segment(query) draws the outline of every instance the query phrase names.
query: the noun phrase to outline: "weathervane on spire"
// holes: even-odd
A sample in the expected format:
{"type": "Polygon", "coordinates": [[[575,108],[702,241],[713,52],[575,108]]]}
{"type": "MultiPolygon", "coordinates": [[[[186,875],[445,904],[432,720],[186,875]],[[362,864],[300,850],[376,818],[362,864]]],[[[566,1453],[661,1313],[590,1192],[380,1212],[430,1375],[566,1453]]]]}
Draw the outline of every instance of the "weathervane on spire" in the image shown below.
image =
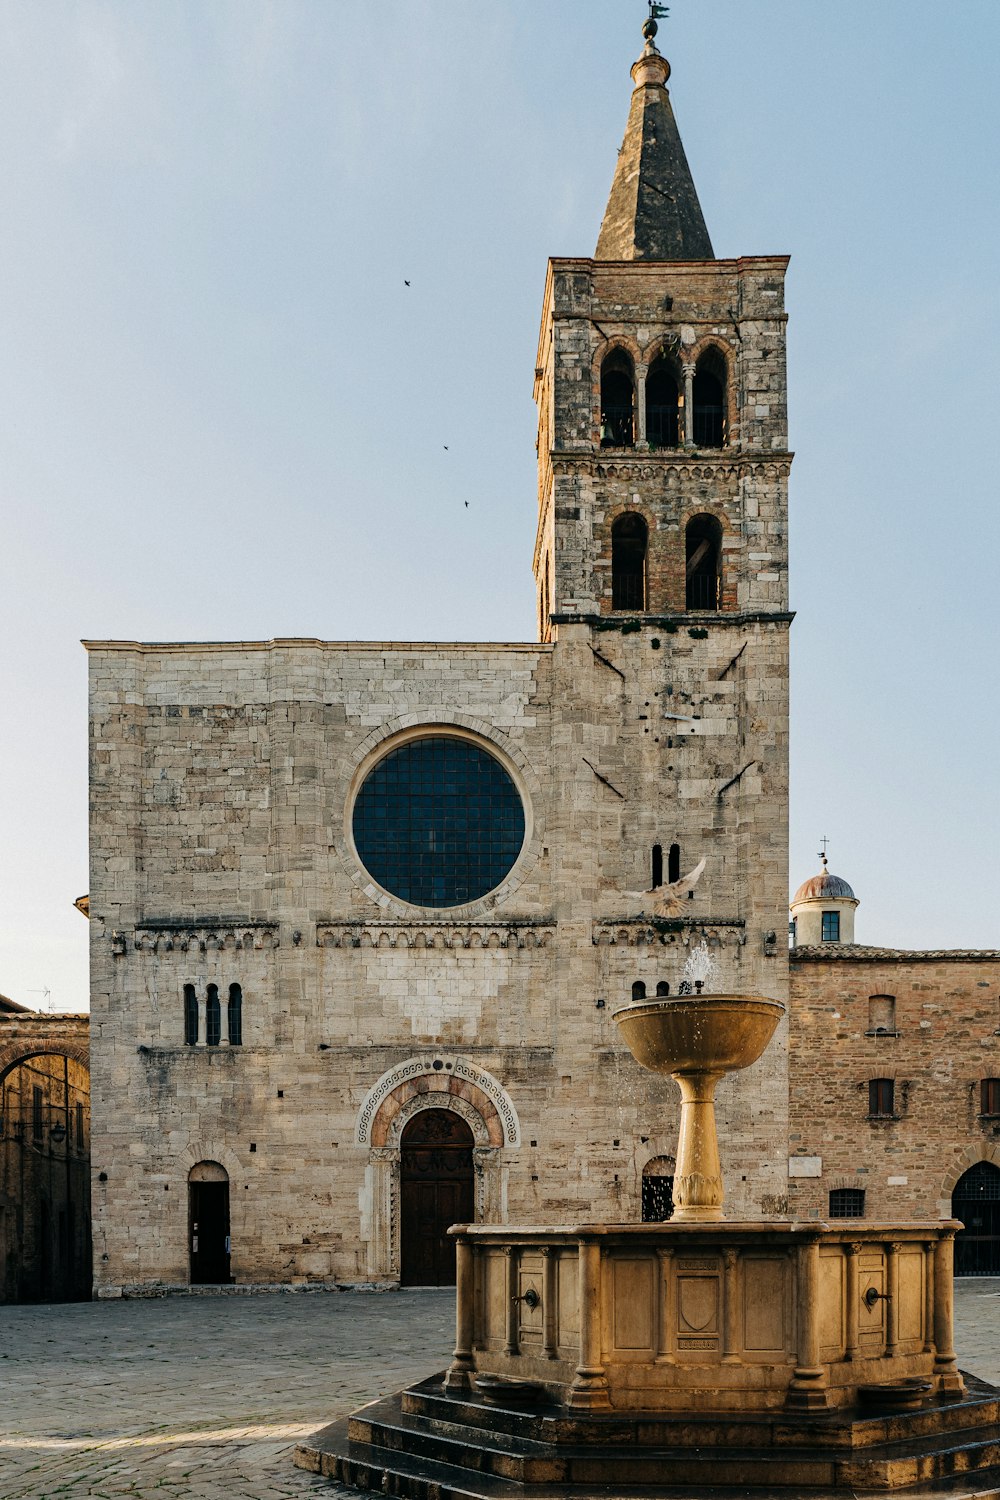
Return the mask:
{"type": "Polygon", "coordinates": [[[658,31],[658,20],[667,18],[669,14],[669,7],[658,0],[649,0],[649,17],[642,27],[644,37],[648,42],[652,43],[658,31]]]}

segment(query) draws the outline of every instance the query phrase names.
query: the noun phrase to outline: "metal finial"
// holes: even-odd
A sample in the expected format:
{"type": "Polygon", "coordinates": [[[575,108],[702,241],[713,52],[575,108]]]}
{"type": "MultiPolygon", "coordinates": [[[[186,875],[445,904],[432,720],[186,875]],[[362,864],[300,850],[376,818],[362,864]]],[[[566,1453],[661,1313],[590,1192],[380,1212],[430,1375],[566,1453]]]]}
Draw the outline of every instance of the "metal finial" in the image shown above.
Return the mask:
{"type": "Polygon", "coordinates": [[[819,855],[825,872],[828,865],[828,860],[826,851],[829,841],[828,837],[824,836],[820,841],[822,847],[819,855]]]}
{"type": "Polygon", "coordinates": [[[669,7],[658,0],[649,0],[649,17],[642,27],[643,36],[651,44],[658,32],[658,20],[667,18],[669,14],[669,7]]]}

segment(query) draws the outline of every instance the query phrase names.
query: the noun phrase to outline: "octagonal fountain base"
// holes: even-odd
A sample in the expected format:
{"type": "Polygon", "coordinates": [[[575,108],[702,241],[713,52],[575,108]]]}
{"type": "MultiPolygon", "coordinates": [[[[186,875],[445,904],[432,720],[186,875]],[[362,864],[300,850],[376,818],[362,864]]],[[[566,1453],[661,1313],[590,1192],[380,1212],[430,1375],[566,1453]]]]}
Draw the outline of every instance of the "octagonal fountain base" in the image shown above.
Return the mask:
{"type": "Polygon", "coordinates": [[[854,1496],[883,1493],[1000,1497],[1000,1391],[960,1375],[951,1344],[953,1224],[724,1223],[718,1224],[588,1225],[570,1229],[458,1228],[457,1349],[449,1371],[368,1407],[320,1432],[295,1452],[298,1465],[353,1486],[423,1500],[465,1497],[534,1497],[717,1496],[854,1496]],[[883,1389],[886,1399],[872,1404],[871,1388],[883,1389]]]}

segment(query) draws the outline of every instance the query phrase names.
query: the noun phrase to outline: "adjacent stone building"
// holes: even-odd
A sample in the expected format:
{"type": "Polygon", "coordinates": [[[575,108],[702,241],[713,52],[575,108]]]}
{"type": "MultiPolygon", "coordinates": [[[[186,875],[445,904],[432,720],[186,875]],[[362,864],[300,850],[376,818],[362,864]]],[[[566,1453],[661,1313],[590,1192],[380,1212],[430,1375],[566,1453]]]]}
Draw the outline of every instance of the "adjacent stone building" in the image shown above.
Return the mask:
{"type": "Polygon", "coordinates": [[[854,910],[859,903],[848,883],[824,871],[799,887],[792,903],[796,940],[790,964],[790,1111],[789,1210],[798,1217],[864,1217],[887,1221],[956,1216],[966,1225],[956,1242],[957,1274],[1000,1274],[1000,951],[904,951],[854,943],[854,910]]]}
{"type": "MultiPolygon", "coordinates": [[[[784,256],[715,259],[667,97],[668,66],[651,40],[635,69],[632,108],[596,256],[549,262],[534,382],[538,409],[537,642],[528,644],[356,643],[294,639],[209,645],[90,641],[92,1025],[96,1287],[106,1296],[130,1286],[193,1281],[447,1281],[452,1271],[444,1228],[454,1220],[628,1219],[664,1211],[678,1123],[674,1084],[641,1072],[619,1042],[611,1013],[634,994],[676,991],[691,944],[707,943],[723,988],[786,999],[788,610],[784,256]]],[[[788,1132],[787,1026],[760,1063],[720,1088],[720,1132],[731,1212],[758,1217],[784,1205],[788,1132]]]]}

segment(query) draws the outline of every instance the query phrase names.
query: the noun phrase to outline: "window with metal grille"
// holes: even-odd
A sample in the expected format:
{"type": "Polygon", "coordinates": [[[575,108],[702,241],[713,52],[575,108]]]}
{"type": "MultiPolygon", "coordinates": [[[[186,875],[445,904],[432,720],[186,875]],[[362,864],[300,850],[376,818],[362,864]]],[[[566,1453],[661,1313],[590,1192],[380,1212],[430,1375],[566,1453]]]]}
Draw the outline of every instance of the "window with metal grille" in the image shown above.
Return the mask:
{"type": "Polygon", "coordinates": [[[993,1078],[981,1079],[981,1112],[982,1116],[995,1117],[1000,1116],[1000,1078],[993,1078]]]}
{"type": "Polygon", "coordinates": [[[722,530],[718,521],[710,515],[697,515],[687,523],[686,534],[686,609],[718,611],[721,597],[721,556],[722,530]]]}
{"type": "Polygon", "coordinates": [[[826,942],[840,942],[840,913],[836,911],[823,911],[822,918],[821,941],[826,942]]]}
{"type": "Polygon", "coordinates": [[[726,400],[727,369],[725,359],[717,349],[708,349],[699,360],[693,382],[693,434],[696,447],[723,447],[728,439],[726,400]]]}
{"type": "Polygon", "coordinates": [[[625,350],[615,349],[604,359],[601,369],[600,443],[602,447],[631,447],[634,442],[634,370],[632,360],[625,350]]]}
{"type": "Polygon", "coordinates": [[[830,1219],[839,1218],[864,1218],[865,1204],[865,1193],[864,1189],[844,1188],[831,1190],[829,1196],[829,1215],[830,1219]]]}
{"type": "Polygon", "coordinates": [[[242,1045],[242,993],[240,984],[230,984],[227,1009],[228,1041],[231,1046],[237,1046],[242,1045]]]}
{"type": "Polygon", "coordinates": [[[869,1079],[869,1116],[879,1118],[892,1118],[894,1114],[894,1080],[885,1078],[869,1079]]]}
{"type": "Polygon", "coordinates": [[[186,1045],[196,1045],[198,1041],[199,1023],[198,1003],[195,988],[192,984],[186,984],[183,990],[184,1020],[184,1040],[186,1045]]]}
{"type": "Polygon", "coordinates": [[[648,530],[644,519],[633,511],[618,517],[612,527],[611,537],[612,549],[612,610],[644,610],[646,606],[646,561],[648,530]]]}
{"type": "Polygon", "coordinates": [[[673,1216],[674,1206],[672,1193],[674,1176],[651,1174],[644,1171],[642,1179],[642,1222],[665,1222],[673,1216]]]}
{"type": "Polygon", "coordinates": [[[205,1011],[206,1019],[206,1045],[211,1046],[219,1046],[221,1039],[221,1009],[217,985],[212,984],[207,987],[205,1011]]]}
{"type": "Polygon", "coordinates": [[[646,405],[646,437],[651,449],[676,448],[679,442],[679,390],[676,377],[667,359],[660,356],[654,363],[647,376],[645,385],[646,405]]]}

